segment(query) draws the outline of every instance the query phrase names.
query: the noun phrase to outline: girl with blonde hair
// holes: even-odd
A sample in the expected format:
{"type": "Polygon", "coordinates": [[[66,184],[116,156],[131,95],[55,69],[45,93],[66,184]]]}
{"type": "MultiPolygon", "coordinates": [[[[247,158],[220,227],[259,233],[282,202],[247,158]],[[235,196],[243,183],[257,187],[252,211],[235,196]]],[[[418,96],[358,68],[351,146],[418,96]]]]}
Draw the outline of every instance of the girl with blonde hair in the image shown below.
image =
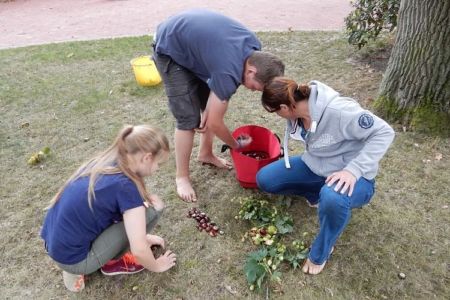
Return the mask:
{"type": "Polygon", "coordinates": [[[175,265],[176,255],[168,250],[156,260],[150,247],[156,245],[164,247],[164,240],[159,236],[147,234],[155,225],[164,207],[164,203],[157,195],[148,193],[143,178],[155,173],[161,163],[168,159],[170,149],[167,137],[160,130],[147,125],[131,126],[127,125],[122,129],[111,146],[82,165],[69,179],[52,200],[47,213],[41,233],[48,254],[63,271],[63,279],[66,287],[75,293],[84,289],[84,275],[92,273],[101,268],[103,275],[133,274],[146,269],[155,272],[164,272],[175,265]],[[132,252],[127,252],[128,247],[132,252]]]}

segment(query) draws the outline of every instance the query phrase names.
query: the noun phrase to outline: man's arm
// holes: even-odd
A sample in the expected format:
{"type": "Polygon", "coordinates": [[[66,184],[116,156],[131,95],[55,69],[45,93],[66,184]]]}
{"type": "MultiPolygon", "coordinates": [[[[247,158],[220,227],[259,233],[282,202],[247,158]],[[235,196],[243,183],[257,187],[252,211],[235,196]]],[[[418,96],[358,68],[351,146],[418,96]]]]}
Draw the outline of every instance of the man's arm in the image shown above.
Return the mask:
{"type": "Polygon", "coordinates": [[[227,127],[224,122],[224,117],[228,107],[228,101],[219,99],[219,97],[211,90],[208,100],[207,105],[204,112],[203,111],[199,132],[205,132],[206,130],[210,130],[220,139],[225,143],[235,149],[240,147],[239,143],[234,139],[230,131],[227,127]]]}

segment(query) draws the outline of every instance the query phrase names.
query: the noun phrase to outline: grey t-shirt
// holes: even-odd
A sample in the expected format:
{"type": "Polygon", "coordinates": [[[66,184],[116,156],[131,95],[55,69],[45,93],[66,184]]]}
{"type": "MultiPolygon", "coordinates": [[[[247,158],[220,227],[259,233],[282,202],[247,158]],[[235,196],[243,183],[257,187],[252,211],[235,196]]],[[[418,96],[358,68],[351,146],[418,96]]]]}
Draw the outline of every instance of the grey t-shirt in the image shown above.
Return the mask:
{"type": "Polygon", "coordinates": [[[238,22],[220,14],[206,9],[192,9],[169,18],[158,26],[155,41],[155,51],[159,54],[169,55],[175,62],[191,71],[202,80],[207,83],[210,89],[222,100],[229,100],[241,83],[245,60],[256,50],[261,50],[261,44],[254,33],[238,22]]]}

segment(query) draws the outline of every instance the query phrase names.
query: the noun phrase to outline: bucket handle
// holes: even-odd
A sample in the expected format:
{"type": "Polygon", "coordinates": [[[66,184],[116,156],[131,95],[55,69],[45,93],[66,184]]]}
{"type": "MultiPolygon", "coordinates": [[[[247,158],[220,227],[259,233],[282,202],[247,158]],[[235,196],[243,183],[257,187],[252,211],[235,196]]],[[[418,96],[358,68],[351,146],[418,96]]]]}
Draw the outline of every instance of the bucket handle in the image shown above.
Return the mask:
{"type": "Polygon", "coordinates": [[[229,149],[231,150],[232,148],[228,145],[227,144],[223,144],[221,147],[221,153],[223,153],[229,149]]]}
{"type": "MultiPolygon", "coordinates": [[[[273,133],[279,142],[280,146],[280,153],[279,158],[284,157],[284,150],[282,146],[281,145],[281,140],[279,136],[275,133],[273,133]]],[[[221,147],[221,153],[223,153],[228,150],[230,150],[232,149],[229,145],[225,144],[224,143],[221,147]]]]}
{"type": "Polygon", "coordinates": [[[282,158],[280,157],[284,157],[284,149],[281,143],[281,140],[279,136],[277,135],[279,134],[273,133],[279,142],[280,146],[280,153],[279,157],[282,158]]]}

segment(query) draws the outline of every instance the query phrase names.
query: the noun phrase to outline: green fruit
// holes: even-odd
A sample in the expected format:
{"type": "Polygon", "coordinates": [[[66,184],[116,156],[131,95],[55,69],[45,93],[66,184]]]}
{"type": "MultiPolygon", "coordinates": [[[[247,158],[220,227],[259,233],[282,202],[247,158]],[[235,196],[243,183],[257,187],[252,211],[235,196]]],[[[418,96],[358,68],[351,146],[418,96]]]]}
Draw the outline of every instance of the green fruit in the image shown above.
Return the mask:
{"type": "Polygon", "coordinates": [[[30,165],[34,165],[38,163],[37,156],[36,158],[33,154],[33,157],[32,155],[28,161],[29,166],[30,165]]]}
{"type": "Polygon", "coordinates": [[[267,232],[272,235],[276,234],[277,232],[277,228],[273,225],[271,225],[267,228],[267,232]]]}
{"type": "Polygon", "coordinates": [[[42,151],[45,155],[49,155],[51,150],[49,150],[51,149],[47,146],[43,148],[42,151]]]}

